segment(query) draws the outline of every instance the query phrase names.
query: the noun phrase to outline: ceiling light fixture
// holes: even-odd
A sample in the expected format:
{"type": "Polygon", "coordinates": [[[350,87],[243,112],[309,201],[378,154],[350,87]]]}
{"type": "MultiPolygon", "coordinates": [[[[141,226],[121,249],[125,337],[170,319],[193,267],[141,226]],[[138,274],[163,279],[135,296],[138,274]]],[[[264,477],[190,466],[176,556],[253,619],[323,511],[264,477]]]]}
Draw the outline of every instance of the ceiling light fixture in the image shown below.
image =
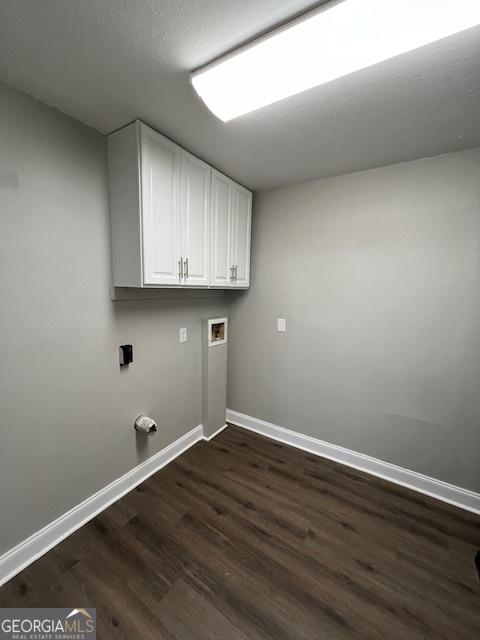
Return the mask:
{"type": "Polygon", "coordinates": [[[225,122],[275,102],[472,27],[480,23],[480,0],[344,0],[333,2],[278,29],[192,74],[191,80],[195,89],[208,108],[219,118],[225,122]]]}

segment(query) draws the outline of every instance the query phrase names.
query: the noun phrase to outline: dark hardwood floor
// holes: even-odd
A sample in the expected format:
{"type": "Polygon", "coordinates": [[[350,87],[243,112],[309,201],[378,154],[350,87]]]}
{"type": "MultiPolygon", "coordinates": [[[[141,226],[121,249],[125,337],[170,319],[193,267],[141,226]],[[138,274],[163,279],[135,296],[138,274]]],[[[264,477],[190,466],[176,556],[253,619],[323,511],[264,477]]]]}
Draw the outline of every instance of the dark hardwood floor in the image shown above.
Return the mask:
{"type": "Polygon", "coordinates": [[[255,640],[420,639],[459,640],[480,638],[480,584],[473,559],[480,546],[480,518],[419,494],[231,426],[209,443],[202,441],[67,539],[0,589],[0,607],[27,606],[96,607],[99,639],[158,640],[255,640]]]}

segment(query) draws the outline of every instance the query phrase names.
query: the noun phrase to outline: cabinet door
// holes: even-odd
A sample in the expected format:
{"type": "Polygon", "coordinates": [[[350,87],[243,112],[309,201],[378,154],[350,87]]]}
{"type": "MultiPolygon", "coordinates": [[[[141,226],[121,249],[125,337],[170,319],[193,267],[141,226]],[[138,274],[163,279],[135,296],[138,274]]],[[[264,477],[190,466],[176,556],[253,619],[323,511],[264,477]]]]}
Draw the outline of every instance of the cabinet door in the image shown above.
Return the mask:
{"type": "Polygon", "coordinates": [[[233,185],[233,231],[232,235],[233,249],[233,261],[235,272],[234,286],[241,287],[248,287],[250,279],[250,249],[251,227],[252,194],[241,186],[237,185],[233,185]]]}
{"type": "Polygon", "coordinates": [[[179,273],[180,245],[180,150],[175,144],[142,124],[140,132],[140,154],[142,181],[141,195],[142,213],[142,235],[143,277],[144,285],[178,285],[180,281],[179,273]]]}
{"type": "Polygon", "coordinates": [[[232,183],[226,177],[214,170],[212,174],[212,195],[211,218],[211,272],[210,285],[218,287],[232,287],[232,268],[233,264],[231,235],[233,230],[232,221],[232,183]]]}
{"type": "Polygon", "coordinates": [[[182,152],[181,187],[181,255],[184,261],[184,285],[189,286],[208,286],[209,282],[210,242],[210,203],[211,169],[208,165],[186,152],[182,152]]]}

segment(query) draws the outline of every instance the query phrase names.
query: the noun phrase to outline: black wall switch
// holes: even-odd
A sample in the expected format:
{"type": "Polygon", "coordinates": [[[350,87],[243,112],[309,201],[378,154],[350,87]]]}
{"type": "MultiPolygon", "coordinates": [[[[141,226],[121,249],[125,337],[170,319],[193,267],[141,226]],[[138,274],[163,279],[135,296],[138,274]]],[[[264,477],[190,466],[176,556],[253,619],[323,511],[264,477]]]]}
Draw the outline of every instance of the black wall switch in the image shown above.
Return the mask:
{"type": "Polygon", "coordinates": [[[129,344],[121,345],[119,349],[120,367],[124,367],[128,365],[133,362],[133,345],[129,344]]]}

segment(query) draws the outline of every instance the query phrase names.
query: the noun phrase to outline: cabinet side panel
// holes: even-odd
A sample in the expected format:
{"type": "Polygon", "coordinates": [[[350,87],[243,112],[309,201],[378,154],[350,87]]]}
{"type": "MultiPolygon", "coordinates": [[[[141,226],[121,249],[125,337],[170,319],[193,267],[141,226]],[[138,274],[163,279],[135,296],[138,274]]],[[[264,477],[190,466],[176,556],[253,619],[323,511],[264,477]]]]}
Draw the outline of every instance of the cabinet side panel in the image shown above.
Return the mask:
{"type": "Polygon", "coordinates": [[[113,285],[119,287],[142,287],[142,265],[139,188],[139,160],[137,138],[137,125],[135,123],[110,135],[108,139],[109,187],[112,249],[113,285]]]}

